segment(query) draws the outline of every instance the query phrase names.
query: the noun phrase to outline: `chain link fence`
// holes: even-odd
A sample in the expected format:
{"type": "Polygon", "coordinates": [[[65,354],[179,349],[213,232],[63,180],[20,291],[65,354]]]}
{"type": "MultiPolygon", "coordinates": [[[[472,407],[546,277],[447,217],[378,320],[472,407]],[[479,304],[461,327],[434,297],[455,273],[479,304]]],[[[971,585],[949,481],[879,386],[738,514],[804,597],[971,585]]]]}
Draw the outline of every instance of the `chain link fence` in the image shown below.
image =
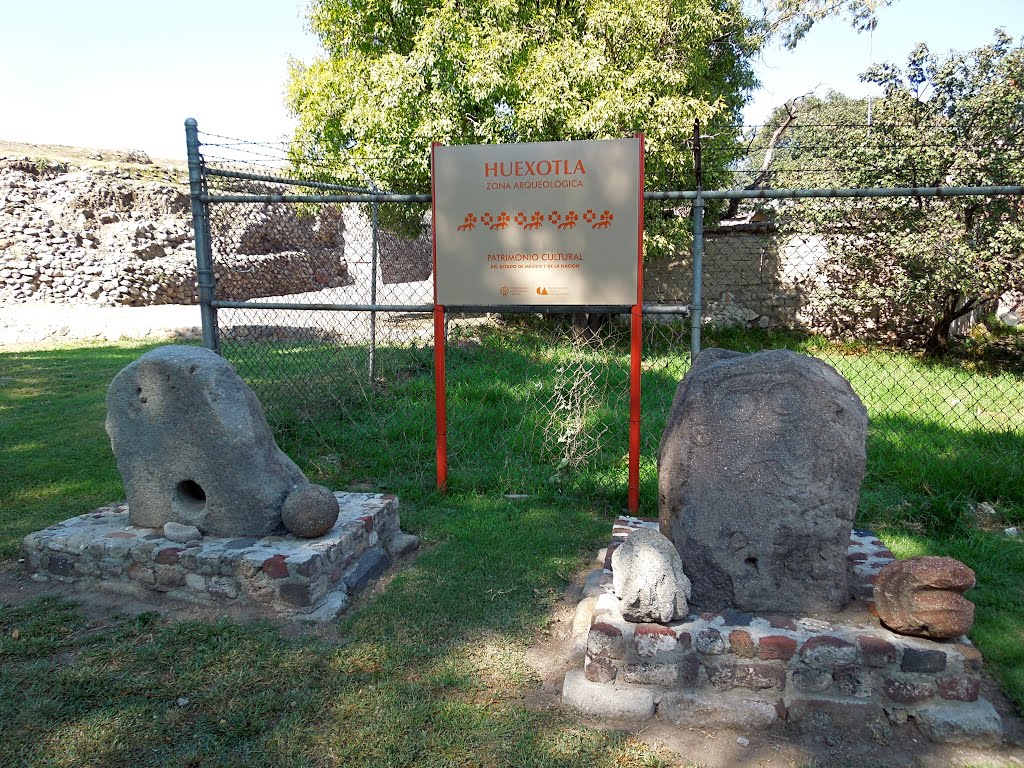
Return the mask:
{"type": "MultiPolygon", "coordinates": [[[[978,201],[1009,216],[1021,212],[1021,197],[764,198],[761,190],[739,194],[732,218],[709,221],[703,240],[701,327],[704,345],[749,350],[784,347],[821,357],[848,378],[870,412],[868,489],[896,482],[916,490],[960,492],[979,502],[1024,504],[1024,344],[1021,334],[992,319],[1020,313],[1019,297],[979,303],[950,322],[951,348],[940,358],[919,352],[943,308],[896,289],[911,279],[908,270],[971,269],[971,254],[949,248],[949,229],[978,201]],[[892,225],[897,209],[928,206],[912,238],[892,225]]],[[[434,482],[433,291],[428,202],[387,202],[368,179],[364,189],[288,181],[286,148],[202,136],[204,198],[213,268],[217,345],[255,389],[284,444],[299,427],[316,435],[315,446],[300,449],[312,474],[391,487],[434,482]],[[422,221],[419,231],[389,231],[379,220],[422,221]],[[385,206],[405,206],[402,216],[380,216],[385,206]]],[[[505,493],[530,493],[542,488],[624,488],[628,437],[629,325],[627,315],[509,313],[449,313],[446,318],[450,487],[505,493]]],[[[677,221],[676,237],[645,260],[642,402],[641,495],[655,499],[657,448],[676,386],[690,366],[693,308],[692,199],[649,200],[646,217],[677,221]]]]}

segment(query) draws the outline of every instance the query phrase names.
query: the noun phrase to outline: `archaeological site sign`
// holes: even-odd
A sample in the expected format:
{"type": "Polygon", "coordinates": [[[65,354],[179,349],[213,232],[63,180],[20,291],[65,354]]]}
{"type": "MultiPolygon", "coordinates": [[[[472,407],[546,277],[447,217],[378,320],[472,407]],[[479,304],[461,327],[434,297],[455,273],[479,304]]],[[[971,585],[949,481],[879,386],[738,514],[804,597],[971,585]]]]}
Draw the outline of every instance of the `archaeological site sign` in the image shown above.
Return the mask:
{"type": "Polygon", "coordinates": [[[515,305],[632,306],[638,303],[639,254],[642,220],[642,139],[628,139],[493,145],[434,146],[432,164],[436,303],[445,306],[510,306],[515,305]]]}

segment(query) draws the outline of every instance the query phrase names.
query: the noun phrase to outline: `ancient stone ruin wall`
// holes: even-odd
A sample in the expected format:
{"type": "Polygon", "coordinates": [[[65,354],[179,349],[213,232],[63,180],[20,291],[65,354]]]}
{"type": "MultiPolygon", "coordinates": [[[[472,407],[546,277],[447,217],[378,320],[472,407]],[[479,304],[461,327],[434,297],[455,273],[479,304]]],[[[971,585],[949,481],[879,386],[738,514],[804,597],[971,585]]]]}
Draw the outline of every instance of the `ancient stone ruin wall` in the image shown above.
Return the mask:
{"type": "MultiPolygon", "coordinates": [[[[194,246],[189,198],[182,183],[182,170],[145,165],[82,168],[27,158],[0,158],[0,302],[40,301],[110,305],[193,304],[197,302],[194,246]]],[[[291,219],[277,220],[273,211],[254,221],[239,218],[239,232],[230,241],[238,247],[219,252],[216,272],[218,298],[235,300],[300,293],[348,283],[339,225],[337,242],[325,242],[321,233],[329,228],[320,219],[341,219],[329,213],[311,218],[308,226],[294,227],[291,219]],[[291,240],[274,239],[278,232],[287,232],[291,240]]]]}
{"type": "MultiPolygon", "coordinates": [[[[781,232],[769,222],[723,224],[706,230],[703,264],[704,323],[716,327],[751,327],[807,330],[828,335],[851,333],[869,335],[893,333],[880,318],[856,314],[834,305],[827,297],[820,268],[829,258],[828,245],[820,235],[781,232]]],[[[673,304],[689,304],[692,299],[691,257],[688,244],[676,257],[648,262],[644,267],[644,296],[646,301],[673,304]]],[[[983,308],[958,320],[951,329],[954,334],[966,334],[990,309],[983,308]]],[[[1003,313],[1012,324],[1018,321],[1020,314],[1013,314],[1013,296],[1006,295],[1003,313]]],[[[913,307],[903,311],[912,315],[913,307]]]]}
{"type": "MultiPolygon", "coordinates": [[[[803,236],[781,236],[764,222],[709,229],[706,233],[703,262],[704,322],[717,327],[748,326],[779,328],[807,327],[811,320],[807,311],[809,299],[808,282],[814,264],[826,254],[819,238],[803,236]]],[[[645,263],[644,286],[645,301],[688,304],[692,298],[691,254],[687,251],[674,258],[645,263]]]]}

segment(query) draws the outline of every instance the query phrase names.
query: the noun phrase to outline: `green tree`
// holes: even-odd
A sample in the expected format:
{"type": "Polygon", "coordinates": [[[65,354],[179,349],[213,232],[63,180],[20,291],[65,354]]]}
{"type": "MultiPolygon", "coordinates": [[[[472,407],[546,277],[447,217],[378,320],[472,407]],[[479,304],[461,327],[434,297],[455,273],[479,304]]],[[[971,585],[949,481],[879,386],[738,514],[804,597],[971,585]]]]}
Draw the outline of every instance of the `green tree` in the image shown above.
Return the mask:
{"type": "MultiPolygon", "coordinates": [[[[289,103],[299,120],[293,154],[300,171],[361,184],[372,178],[381,188],[404,192],[429,191],[429,148],[432,141],[451,144],[616,138],[645,133],[647,185],[653,188],[690,188],[693,184],[691,141],[695,119],[711,131],[731,131],[735,137],[740,110],[755,82],[749,61],[757,46],[739,0],[433,0],[314,0],[310,20],[328,55],[307,65],[292,61],[289,103]]],[[[725,181],[725,163],[704,170],[710,184],[725,181]]],[[[389,211],[393,218],[408,208],[389,211]]]]}
{"type": "MultiPolygon", "coordinates": [[[[861,77],[882,87],[883,96],[873,102],[871,124],[867,124],[867,102],[832,93],[825,99],[807,98],[794,108],[791,104],[777,111],[753,147],[749,177],[762,186],[871,188],[898,187],[1020,185],[1024,178],[1024,48],[998,29],[993,43],[968,52],[939,57],[920,44],[912,51],[905,67],[883,63],[861,77]],[[759,180],[755,172],[770,152],[772,162],[759,180]],[[778,136],[773,128],[788,120],[792,124],[778,136]]],[[[834,309],[833,321],[847,328],[856,317],[861,331],[893,332],[902,339],[921,342],[928,355],[943,355],[949,347],[951,326],[959,318],[993,302],[1005,292],[1024,289],[1024,201],[1018,196],[933,198],[914,197],[841,200],[811,200],[785,208],[780,217],[824,238],[830,257],[818,265],[820,302],[834,309]]]]}

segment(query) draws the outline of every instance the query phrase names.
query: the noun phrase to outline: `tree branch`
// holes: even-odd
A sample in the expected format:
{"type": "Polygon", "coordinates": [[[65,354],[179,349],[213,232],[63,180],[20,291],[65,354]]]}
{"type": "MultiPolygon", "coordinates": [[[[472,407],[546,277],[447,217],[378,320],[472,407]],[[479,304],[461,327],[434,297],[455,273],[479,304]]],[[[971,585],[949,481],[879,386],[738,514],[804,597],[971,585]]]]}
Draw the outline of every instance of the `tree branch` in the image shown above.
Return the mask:
{"type": "MultiPolygon", "coordinates": [[[[784,103],[783,107],[786,112],[786,117],[773,133],[768,143],[761,167],[758,173],[750,183],[743,188],[746,190],[754,190],[760,188],[769,175],[769,170],[777,148],[784,134],[797,119],[800,108],[800,102],[812,93],[808,92],[784,103]]],[[[734,198],[730,202],[725,218],[735,218],[738,212],[740,198],[734,198]]]]}

